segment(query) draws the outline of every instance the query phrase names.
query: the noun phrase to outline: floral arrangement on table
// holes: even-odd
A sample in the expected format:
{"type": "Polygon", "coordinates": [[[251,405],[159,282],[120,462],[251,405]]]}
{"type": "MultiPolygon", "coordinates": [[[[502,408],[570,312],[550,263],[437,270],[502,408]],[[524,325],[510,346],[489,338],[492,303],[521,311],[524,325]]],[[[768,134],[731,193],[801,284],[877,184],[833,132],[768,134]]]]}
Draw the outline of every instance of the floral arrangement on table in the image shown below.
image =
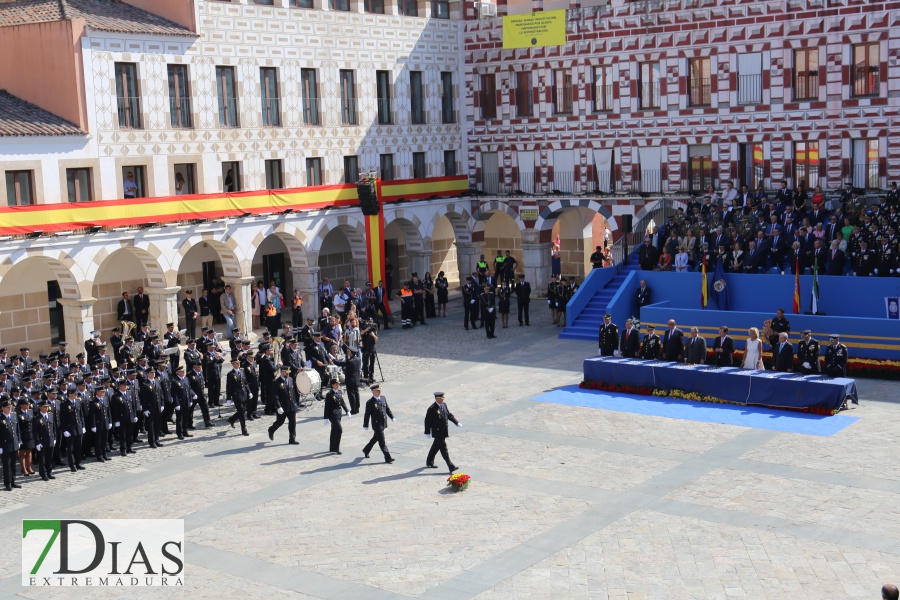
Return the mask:
{"type": "MultiPolygon", "coordinates": [[[[608,384],[603,382],[591,381],[583,381],[579,384],[579,388],[594,390],[669,398],[682,400],[745,406],[741,403],[730,401],[698,393],[675,389],[668,390],[643,387],[608,384]]],[[[814,407],[796,408],[780,407],[777,409],[782,410],[827,416],[836,414],[838,412],[814,407]]]]}
{"type": "Polygon", "coordinates": [[[470,476],[464,473],[456,473],[447,478],[447,486],[453,488],[455,492],[460,492],[466,490],[469,485],[471,478],[470,476]]]}

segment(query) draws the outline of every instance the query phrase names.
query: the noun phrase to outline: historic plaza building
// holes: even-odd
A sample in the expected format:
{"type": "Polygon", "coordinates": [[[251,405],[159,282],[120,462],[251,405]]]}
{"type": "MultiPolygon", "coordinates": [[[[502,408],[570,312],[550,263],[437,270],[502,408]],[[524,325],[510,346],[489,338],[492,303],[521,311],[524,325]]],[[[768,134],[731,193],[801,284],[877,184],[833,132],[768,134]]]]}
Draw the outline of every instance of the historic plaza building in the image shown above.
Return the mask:
{"type": "Polygon", "coordinates": [[[445,271],[454,280],[472,271],[479,255],[510,249],[537,290],[549,279],[551,240],[561,238],[564,274],[584,276],[591,247],[618,238],[663,197],[683,198],[724,180],[775,188],[783,180],[832,191],[846,180],[875,191],[900,175],[900,148],[895,134],[900,90],[900,37],[896,34],[900,3],[862,0],[636,0],[468,2],[433,0],[121,0],[14,0],[0,5],[0,206],[0,232],[28,217],[29,231],[43,231],[41,219],[77,222],[69,231],[29,235],[21,228],[0,240],[0,345],[46,349],[59,338],[78,345],[91,330],[112,328],[120,294],[142,285],[153,300],[151,320],[156,327],[176,318],[183,289],[198,290],[218,277],[240,291],[241,324],[249,325],[250,284],[274,278],[284,292],[299,288],[311,308],[322,276],[363,284],[366,277],[365,225],[359,209],[326,201],[337,185],[355,182],[361,173],[377,171],[384,181],[439,182],[467,176],[470,193],[422,195],[398,183],[394,201],[384,204],[386,245],[396,283],[414,273],[445,271]],[[301,188],[324,198],[313,210],[277,211],[258,204],[239,217],[123,218],[112,225],[91,227],[83,209],[92,202],[122,199],[142,215],[179,195],[200,214],[210,199],[301,188]],[[568,8],[566,46],[502,49],[502,15],[568,8]]]}

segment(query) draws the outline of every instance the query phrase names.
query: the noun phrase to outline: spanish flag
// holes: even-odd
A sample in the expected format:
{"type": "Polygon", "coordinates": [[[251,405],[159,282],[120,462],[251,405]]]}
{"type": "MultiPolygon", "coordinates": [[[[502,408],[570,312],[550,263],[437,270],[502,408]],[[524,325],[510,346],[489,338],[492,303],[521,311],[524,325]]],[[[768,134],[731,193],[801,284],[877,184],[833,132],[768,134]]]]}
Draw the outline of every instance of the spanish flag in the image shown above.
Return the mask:
{"type": "Polygon", "coordinates": [[[703,255],[701,271],[701,307],[705,309],[708,304],[708,290],[707,271],[706,254],[704,253],[703,255]]]}
{"type": "Polygon", "coordinates": [[[794,286],[793,309],[793,314],[799,314],[800,310],[800,296],[800,280],[799,259],[797,259],[795,266],[795,281],[794,286]]]}

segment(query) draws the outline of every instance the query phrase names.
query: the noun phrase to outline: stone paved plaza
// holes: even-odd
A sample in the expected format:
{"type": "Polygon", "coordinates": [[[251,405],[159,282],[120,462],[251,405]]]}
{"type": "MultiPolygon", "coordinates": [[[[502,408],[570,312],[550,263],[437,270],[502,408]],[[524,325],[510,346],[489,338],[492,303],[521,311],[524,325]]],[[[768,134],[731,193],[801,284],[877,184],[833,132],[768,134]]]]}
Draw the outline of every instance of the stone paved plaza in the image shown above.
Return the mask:
{"type": "Polygon", "coordinates": [[[898,467],[898,384],[860,380],[861,406],[850,412],[861,419],[832,437],[818,437],[534,402],[528,400],[549,389],[580,382],[582,358],[597,351],[594,344],[560,341],[540,301],[531,326],[496,330],[500,339],[487,340],[483,330],[464,331],[457,301],[449,318],[430,320],[426,327],[384,332],[379,346],[385,393],[398,421],[386,432],[396,463],[383,464],[377,447],[367,461],[359,451],[368,438],[359,417],[344,422],[343,456],[327,455],[329,429],[322,426],[321,404],[298,417],[299,446],[288,446],[284,427],[270,443],[265,431],[271,419],[250,423],[251,438],[222,425],[182,443],[170,436],[161,450],[138,446],[138,454],[103,465],[91,463],[77,475],[61,469],[55,482],[26,479],[21,490],[0,494],[0,595],[33,598],[122,597],[116,589],[20,588],[22,518],[183,518],[187,534],[185,589],[131,589],[129,598],[478,598],[482,599],[629,598],[878,598],[881,584],[900,581],[900,471],[898,467]],[[423,435],[423,416],[435,390],[446,391],[448,406],[465,427],[451,430],[450,456],[474,481],[465,494],[446,493],[446,469],[423,469],[429,441],[423,435]]]}

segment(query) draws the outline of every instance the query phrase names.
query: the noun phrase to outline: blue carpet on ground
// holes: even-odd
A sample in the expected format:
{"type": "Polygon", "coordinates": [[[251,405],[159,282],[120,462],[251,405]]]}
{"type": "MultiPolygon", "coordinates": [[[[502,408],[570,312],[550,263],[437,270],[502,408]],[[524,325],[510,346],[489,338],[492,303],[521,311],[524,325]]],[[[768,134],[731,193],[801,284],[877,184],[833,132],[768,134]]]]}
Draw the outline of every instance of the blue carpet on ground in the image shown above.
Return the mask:
{"type": "Polygon", "coordinates": [[[678,419],[740,426],[744,427],[827,437],[836,434],[859,419],[845,415],[825,416],[770,409],[760,407],[717,404],[657,397],[607,392],[583,389],[576,386],[568,386],[534,397],[533,401],[559,404],[678,419]]]}

